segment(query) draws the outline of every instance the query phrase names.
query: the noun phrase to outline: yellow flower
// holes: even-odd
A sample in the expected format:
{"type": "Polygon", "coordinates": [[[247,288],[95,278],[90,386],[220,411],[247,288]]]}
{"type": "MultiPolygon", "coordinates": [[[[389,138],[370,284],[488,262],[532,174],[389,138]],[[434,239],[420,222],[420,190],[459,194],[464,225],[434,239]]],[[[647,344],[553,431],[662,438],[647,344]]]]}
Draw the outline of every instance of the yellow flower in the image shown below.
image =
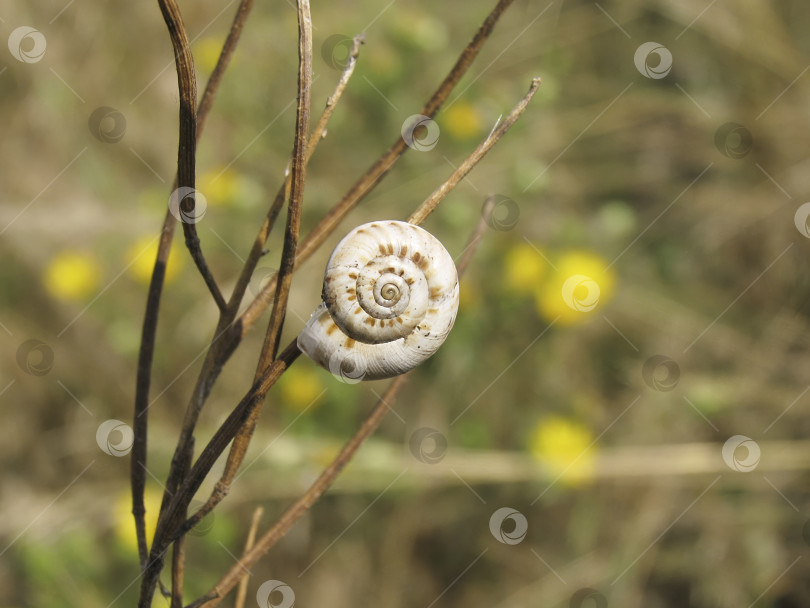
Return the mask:
{"type": "Polygon", "coordinates": [[[278,381],[278,388],[283,407],[293,411],[301,411],[311,405],[315,406],[314,402],[324,390],[321,375],[313,366],[306,366],[298,365],[289,368],[278,381]]]}
{"type": "Polygon", "coordinates": [[[543,258],[536,248],[525,242],[512,247],[506,255],[504,263],[505,265],[504,280],[507,288],[517,293],[535,293],[547,271],[548,264],[543,258]]]}
{"type": "Polygon", "coordinates": [[[205,72],[209,73],[213,72],[222,49],[223,41],[217,38],[208,36],[201,39],[194,46],[194,58],[195,66],[205,72]]]}
{"type": "Polygon", "coordinates": [[[535,291],[535,299],[538,312],[549,321],[558,318],[559,325],[573,325],[587,320],[611,297],[615,282],[615,276],[612,270],[607,269],[607,262],[596,254],[586,251],[569,251],[562,255],[557,262],[555,271],[548,281],[535,291]]]}
{"type": "Polygon", "coordinates": [[[459,101],[450,107],[444,114],[442,122],[442,127],[446,133],[456,139],[470,139],[480,134],[482,121],[479,111],[471,104],[464,101],[459,101]]]}
{"type": "Polygon", "coordinates": [[[94,257],[88,254],[72,251],[65,251],[56,255],[49,263],[45,269],[43,279],[46,290],[55,298],[71,301],[82,299],[97,289],[102,274],[100,266],[94,257]]]}
{"type": "MultiPolygon", "coordinates": [[[[132,501],[130,492],[126,491],[120,494],[113,505],[114,529],[116,538],[123,548],[137,554],[137,539],[134,520],[132,513],[132,501]]],[[[162,499],[162,493],[155,489],[147,487],[144,495],[146,532],[147,544],[151,544],[151,540],[154,535],[159,511],[162,499]]]]}
{"type": "Polygon", "coordinates": [[[200,192],[205,196],[207,204],[211,206],[228,206],[232,204],[237,200],[242,187],[242,177],[235,171],[229,168],[224,169],[212,170],[206,172],[201,175],[198,183],[200,192]]]}
{"type": "Polygon", "coordinates": [[[595,448],[589,448],[593,440],[591,432],[577,421],[559,416],[553,415],[539,421],[532,433],[529,447],[531,454],[546,466],[553,478],[559,477],[561,481],[573,486],[592,478],[595,462],[595,448]]]}
{"type": "MultiPolygon", "coordinates": [[[[139,282],[146,285],[150,282],[158,249],[159,239],[154,236],[145,236],[140,238],[128,249],[125,257],[128,264],[131,275],[139,282]]],[[[173,247],[170,253],[166,267],[165,282],[168,283],[174,279],[183,265],[183,257],[175,252],[173,247]]]]}

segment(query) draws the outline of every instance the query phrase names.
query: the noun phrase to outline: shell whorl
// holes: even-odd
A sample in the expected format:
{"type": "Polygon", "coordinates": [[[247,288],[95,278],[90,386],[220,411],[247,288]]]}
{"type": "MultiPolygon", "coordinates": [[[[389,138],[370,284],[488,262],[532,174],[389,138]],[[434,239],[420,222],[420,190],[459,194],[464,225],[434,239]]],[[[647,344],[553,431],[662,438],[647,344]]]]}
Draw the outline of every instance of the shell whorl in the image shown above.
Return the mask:
{"type": "Polygon", "coordinates": [[[377,379],[391,377],[408,371],[432,355],[444,341],[453,325],[458,307],[458,277],[452,257],[437,239],[420,227],[400,221],[378,221],[359,226],[342,239],[331,255],[325,271],[321,305],[315,311],[298,339],[299,348],[315,361],[344,380],[377,379]]]}

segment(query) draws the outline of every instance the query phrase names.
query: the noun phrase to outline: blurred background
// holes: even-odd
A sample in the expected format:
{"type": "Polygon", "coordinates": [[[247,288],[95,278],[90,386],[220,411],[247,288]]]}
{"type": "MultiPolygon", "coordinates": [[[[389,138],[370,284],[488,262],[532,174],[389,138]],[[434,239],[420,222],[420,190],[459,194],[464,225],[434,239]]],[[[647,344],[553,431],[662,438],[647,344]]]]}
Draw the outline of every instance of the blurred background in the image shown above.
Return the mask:
{"type": "MultiPolygon", "coordinates": [[[[417,370],[382,425],[331,490],[251,572],[248,606],[265,580],[284,581],[300,606],[354,606],[799,608],[810,605],[810,459],[808,209],[810,122],[810,19],[804,2],[516,0],[436,120],[441,133],[435,148],[408,152],[375,191],[344,221],[325,247],[296,273],[283,343],[296,335],[318,302],[323,265],[334,244],[355,225],[375,219],[405,219],[524,95],[534,75],[544,82],[524,116],[424,225],[459,255],[489,193],[499,195],[495,218],[463,282],[457,325],[438,354],[417,370]]],[[[129,495],[128,426],[131,422],[137,352],[147,285],[175,170],[178,95],[171,47],[157,3],[44,1],[2,3],[0,33],[10,42],[0,55],[0,117],[4,150],[0,212],[0,381],[2,488],[0,495],[0,606],[132,606],[136,600],[138,566],[129,495]]],[[[494,1],[315,2],[313,113],[317,117],[340,75],[350,36],[366,32],[357,69],[309,167],[303,219],[304,235],[388,146],[442,80],[494,1]]],[[[293,2],[256,2],[199,146],[198,187],[209,204],[198,229],[204,252],[227,295],[281,179],[293,143],[297,25],[293,2]]],[[[387,383],[343,384],[302,356],[270,393],[244,466],[228,497],[187,543],[186,601],[205,593],[240,555],[255,506],[264,506],[261,532],[310,484],[371,408],[387,383]]],[[[154,518],[182,415],[216,321],[216,310],[182,243],[176,237],[162,305],[151,395],[147,515],[154,518]]],[[[261,321],[225,368],[199,422],[197,445],[202,446],[249,386],[267,319],[261,321]]],[[[182,2],[201,92],[234,16],[235,1],[182,2]]],[[[278,264],[281,239],[277,229],[246,297],[249,302],[278,264]]],[[[221,462],[197,498],[206,499],[222,467],[221,462]]]]}

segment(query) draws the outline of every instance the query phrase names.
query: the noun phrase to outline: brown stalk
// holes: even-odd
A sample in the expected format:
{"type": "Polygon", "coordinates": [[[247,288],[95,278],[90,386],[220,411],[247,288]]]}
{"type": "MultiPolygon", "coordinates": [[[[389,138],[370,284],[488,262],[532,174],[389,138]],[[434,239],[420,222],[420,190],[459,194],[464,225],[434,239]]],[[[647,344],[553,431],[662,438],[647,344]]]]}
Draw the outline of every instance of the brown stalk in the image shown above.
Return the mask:
{"type": "Polygon", "coordinates": [[[435,190],[417,209],[408,219],[409,223],[420,225],[435,209],[438,205],[472,169],[503,136],[520,117],[535,94],[541,82],[540,78],[533,78],[529,90],[522,100],[516,105],[503,122],[498,125],[486,139],[480,144],[475,149],[444,183],[435,190]]]}
{"type": "MultiPolygon", "coordinates": [[[[133,507],[140,564],[142,569],[146,566],[148,555],[145,528],[145,508],[143,499],[145,486],[147,441],[147,413],[151,378],[151,372],[160,302],[166,267],[176,223],[172,214],[167,210],[162,227],[155,264],[149,286],[138,361],[133,427],[134,438],[131,462],[131,481],[133,500],[133,507]]],[[[196,144],[200,137],[221,80],[236,46],[244,22],[253,4],[253,0],[242,0],[216,66],[208,81],[197,112],[196,144]]],[[[172,188],[179,185],[179,172],[172,188]]]]}
{"type": "MultiPolygon", "coordinates": [[[[245,546],[244,552],[249,551],[254,545],[259,523],[263,512],[263,507],[259,506],[254,511],[245,546]]],[[[234,608],[244,608],[245,602],[247,595],[247,588],[250,577],[250,573],[245,573],[239,581],[237,591],[234,608]]]]}
{"type": "MultiPolygon", "coordinates": [[[[256,266],[263,255],[266,242],[284,202],[289,195],[291,172],[286,177],[266,215],[240,274],[228,303],[229,323],[235,316],[256,266]]],[[[323,112],[309,139],[306,158],[308,163],[320,141],[325,137],[327,124],[333,113],[335,108],[347,85],[356,65],[360,47],[364,41],[364,35],[354,37],[347,61],[333,94],[328,98],[323,112]]]]}
{"type": "MultiPolygon", "coordinates": [[[[167,481],[167,488],[175,488],[180,481],[180,477],[177,473],[181,456],[187,454],[199,414],[224,362],[222,352],[232,353],[225,344],[225,340],[221,340],[235,317],[243,295],[256,265],[263,254],[264,243],[289,192],[291,175],[288,175],[278,192],[260,230],[238,279],[226,310],[221,313],[212,342],[204,360],[188,405],[167,481]]],[[[324,136],[327,124],[355,67],[362,37],[356,37],[350,53],[349,61],[343,72],[335,90],[328,100],[324,111],[310,138],[307,150],[307,162],[311,157],[318,144],[324,136]]],[[[225,494],[221,494],[216,498],[212,498],[202,507],[203,511],[197,521],[210,511],[225,494]]]]}
{"type": "MultiPolygon", "coordinates": [[[[364,421],[358,430],[305,493],[288,508],[271,528],[261,536],[252,548],[247,548],[234,566],[225,574],[209,593],[188,605],[186,608],[212,608],[218,605],[231,590],[244,579],[244,568],[249,569],[280,540],[298,519],[328,490],[345,467],[355,455],[364,442],[378,427],[390,407],[395,403],[401,389],[411,374],[407,372],[393,380],[364,421]]],[[[482,215],[473,231],[460,262],[457,266],[459,277],[465,272],[487,228],[487,222],[494,207],[494,199],[491,195],[485,203],[482,215]]]]}

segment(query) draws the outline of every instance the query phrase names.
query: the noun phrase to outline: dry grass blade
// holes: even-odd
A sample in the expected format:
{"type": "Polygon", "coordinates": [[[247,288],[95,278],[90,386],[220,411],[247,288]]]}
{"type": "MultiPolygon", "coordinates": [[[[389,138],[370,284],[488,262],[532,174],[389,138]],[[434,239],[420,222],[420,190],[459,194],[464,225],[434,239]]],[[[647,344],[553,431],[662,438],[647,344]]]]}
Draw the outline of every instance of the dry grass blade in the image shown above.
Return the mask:
{"type": "MultiPolygon", "coordinates": [[[[259,523],[263,513],[263,509],[260,505],[254,511],[245,546],[245,552],[249,551],[254,545],[259,523]]],[[[250,577],[250,573],[245,573],[238,583],[237,593],[234,608],[244,608],[245,602],[247,595],[247,588],[250,577]]]]}

